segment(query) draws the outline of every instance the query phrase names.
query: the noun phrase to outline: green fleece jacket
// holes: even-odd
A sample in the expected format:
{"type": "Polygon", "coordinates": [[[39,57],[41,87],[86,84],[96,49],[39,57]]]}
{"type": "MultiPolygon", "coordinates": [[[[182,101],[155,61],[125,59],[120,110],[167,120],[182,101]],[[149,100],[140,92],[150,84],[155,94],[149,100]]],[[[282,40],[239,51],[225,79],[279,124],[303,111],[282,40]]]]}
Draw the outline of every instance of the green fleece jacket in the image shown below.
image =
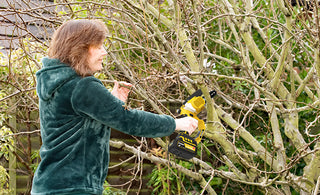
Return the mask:
{"type": "Polygon", "coordinates": [[[128,110],[123,107],[124,103],[112,95],[99,80],[92,76],[86,77],[79,77],[72,68],[56,59],[44,58],[42,69],[36,73],[37,79],[37,93],[39,97],[40,124],[41,128],[42,145],[40,151],[41,161],[36,171],[33,179],[32,194],[36,195],[53,194],[102,194],[103,190],[103,185],[107,175],[109,159],[109,149],[110,127],[131,135],[146,137],[160,137],[167,136],[173,133],[175,129],[175,122],[172,117],[165,115],[159,115],[143,111],[132,109],[128,110]]]}

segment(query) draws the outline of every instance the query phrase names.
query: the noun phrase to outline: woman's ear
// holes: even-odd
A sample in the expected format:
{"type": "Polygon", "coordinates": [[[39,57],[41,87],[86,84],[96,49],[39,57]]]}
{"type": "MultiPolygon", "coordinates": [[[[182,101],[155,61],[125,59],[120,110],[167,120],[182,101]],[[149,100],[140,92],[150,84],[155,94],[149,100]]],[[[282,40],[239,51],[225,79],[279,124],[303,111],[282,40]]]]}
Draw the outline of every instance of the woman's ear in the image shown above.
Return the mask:
{"type": "Polygon", "coordinates": [[[88,49],[88,53],[89,55],[93,55],[93,46],[89,46],[88,49]]]}

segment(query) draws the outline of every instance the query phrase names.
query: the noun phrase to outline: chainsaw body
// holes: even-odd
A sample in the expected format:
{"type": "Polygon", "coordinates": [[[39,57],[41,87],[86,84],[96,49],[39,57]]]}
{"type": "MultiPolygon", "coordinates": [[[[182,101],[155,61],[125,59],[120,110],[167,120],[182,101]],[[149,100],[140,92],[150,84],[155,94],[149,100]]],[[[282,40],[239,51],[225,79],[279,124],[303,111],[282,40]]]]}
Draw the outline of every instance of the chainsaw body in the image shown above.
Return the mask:
{"type": "MultiPolygon", "coordinates": [[[[193,158],[197,153],[197,145],[201,140],[203,136],[205,129],[205,124],[203,120],[199,119],[197,115],[205,108],[205,99],[203,95],[201,90],[198,90],[190,96],[183,104],[180,108],[179,113],[181,117],[187,117],[187,116],[195,118],[198,122],[198,128],[199,132],[198,133],[195,137],[191,137],[188,133],[187,131],[182,131],[178,133],[178,135],[169,146],[168,151],[173,154],[177,156],[188,160],[189,159],[193,158]]],[[[210,95],[212,99],[216,94],[216,91],[212,90],[214,91],[210,91],[210,95]]]]}

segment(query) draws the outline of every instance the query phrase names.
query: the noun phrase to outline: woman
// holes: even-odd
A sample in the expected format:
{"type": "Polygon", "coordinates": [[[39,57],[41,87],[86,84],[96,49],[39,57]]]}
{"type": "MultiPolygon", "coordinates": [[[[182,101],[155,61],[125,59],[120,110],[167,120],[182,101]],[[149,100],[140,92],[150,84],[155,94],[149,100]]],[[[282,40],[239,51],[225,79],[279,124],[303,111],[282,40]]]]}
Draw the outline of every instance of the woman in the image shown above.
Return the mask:
{"type": "Polygon", "coordinates": [[[39,98],[39,106],[42,143],[40,151],[41,161],[36,171],[33,181],[32,194],[102,194],[104,181],[107,175],[109,159],[109,149],[110,127],[131,135],[149,137],[161,137],[170,135],[176,130],[187,130],[190,134],[197,128],[197,120],[189,117],[180,119],[175,119],[166,115],[160,115],[133,109],[128,110],[123,107],[128,95],[130,84],[124,83],[128,87],[122,87],[116,82],[111,94],[99,80],[92,76],[94,72],[102,70],[102,60],[107,54],[103,46],[106,35],[105,25],[101,22],[96,20],[73,20],[63,24],[54,34],[50,45],[48,58],[43,58],[43,68],[36,73],[37,79],[37,91],[39,98]]]}

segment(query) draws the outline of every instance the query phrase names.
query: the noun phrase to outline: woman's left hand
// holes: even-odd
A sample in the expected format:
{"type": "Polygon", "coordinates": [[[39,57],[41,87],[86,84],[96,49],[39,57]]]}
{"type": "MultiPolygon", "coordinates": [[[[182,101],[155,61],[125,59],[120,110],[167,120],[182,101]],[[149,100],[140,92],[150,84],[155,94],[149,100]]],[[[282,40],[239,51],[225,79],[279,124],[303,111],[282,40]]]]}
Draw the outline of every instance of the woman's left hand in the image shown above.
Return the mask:
{"type": "Polygon", "coordinates": [[[114,86],[112,92],[111,91],[112,95],[113,95],[124,102],[126,102],[126,101],[128,97],[129,91],[130,93],[130,89],[132,86],[132,84],[126,82],[122,82],[114,81],[114,86]]]}

